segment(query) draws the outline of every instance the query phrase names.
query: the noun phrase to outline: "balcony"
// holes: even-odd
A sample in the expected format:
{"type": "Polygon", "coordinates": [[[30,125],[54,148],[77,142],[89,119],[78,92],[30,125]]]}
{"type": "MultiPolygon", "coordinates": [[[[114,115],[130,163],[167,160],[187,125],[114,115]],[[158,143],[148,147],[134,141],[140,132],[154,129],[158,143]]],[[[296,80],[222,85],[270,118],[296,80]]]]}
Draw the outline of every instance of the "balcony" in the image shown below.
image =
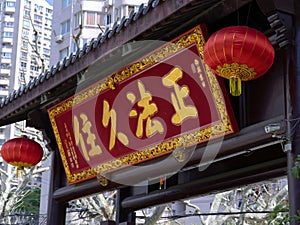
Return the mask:
{"type": "Polygon", "coordinates": [[[3,27],[3,32],[14,32],[14,28],[12,27],[3,27]]]}
{"type": "Polygon", "coordinates": [[[15,7],[5,7],[4,9],[4,13],[8,14],[6,13],[11,14],[15,13],[16,9],[15,11],[15,7]]]}
{"type": "Polygon", "coordinates": [[[10,16],[6,15],[5,16],[4,21],[9,22],[14,22],[14,18],[13,15],[8,15],[10,16]]]}
{"type": "Polygon", "coordinates": [[[11,58],[1,58],[0,61],[2,63],[7,64],[11,64],[11,58]]]}
{"type": "Polygon", "coordinates": [[[0,79],[0,85],[9,85],[9,80],[7,79],[0,79]]]}
{"type": "Polygon", "coordinates": [[[0,74],[5,75],[3,74],[8,75],[10,74],[10,69],[1,68],[0,70],[0,74]]]}
{"type": "Polygon", "coordinates": [[[8,53],[12,53],[12,47],[8,47],[11,45],[7,46],[5,46],[2,48],[2,52],[8,53]]]}
{"type": "Polygon", "coordinates": [[[13,44],[13,38],[11,37],[3,37],[2,42],[2,43],[6,43],[13,44]]]}
{"type": "Polygon", "coordinates": [[[1,90],[0,88],[0,96],[3,96],[4,97],[8,95],[9,93],[8,88],[7,90],[3,89],[1,90]]]}
{"type": "MultiPolygon", "coordinates": [[[[121,6],[139,6],[140,4],[140,0],[137,4],[137,1],[133,0],[115,0],[114,4],[117,8],[121,6]]],[[[147,1],[149,0],[146,0],[142,2],[146,3],[149,2],[147,1]]]]}

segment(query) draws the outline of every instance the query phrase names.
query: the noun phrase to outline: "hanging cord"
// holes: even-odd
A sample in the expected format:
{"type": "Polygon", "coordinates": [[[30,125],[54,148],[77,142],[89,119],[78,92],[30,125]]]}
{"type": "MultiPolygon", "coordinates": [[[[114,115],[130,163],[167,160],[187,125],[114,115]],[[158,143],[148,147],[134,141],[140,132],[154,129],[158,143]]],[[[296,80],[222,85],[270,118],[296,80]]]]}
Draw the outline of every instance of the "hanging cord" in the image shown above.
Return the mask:
{"type": "Polygon", "coordinates": [[[252,0],[249,5],[248,10],[246,21],[246,24],[247,26],[249,21],[250,15],[252,4],[252,0]]]}
{"type": "Polygon", "coordinates": [[[17,166],[16,172],[16,176],[17,178],[21,178],[25,175],[24,166],[17,166]]]}
{"type": "Polygon", "coordinates": [[[236,0],[236,4],[237,14],[237,25],[240,25],[240,17],[238,4],[238,0],[236,0]]]}

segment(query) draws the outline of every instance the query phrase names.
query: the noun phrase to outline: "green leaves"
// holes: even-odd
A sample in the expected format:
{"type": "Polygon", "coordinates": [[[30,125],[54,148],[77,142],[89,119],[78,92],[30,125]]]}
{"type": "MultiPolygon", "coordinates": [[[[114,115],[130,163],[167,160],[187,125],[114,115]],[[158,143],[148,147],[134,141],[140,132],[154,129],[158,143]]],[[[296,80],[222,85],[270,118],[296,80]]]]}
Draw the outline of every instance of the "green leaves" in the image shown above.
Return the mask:
{"type": "Polygon", "coordinates": [[[300,178],[299,174],[300,166],[300,155],[299,155],[295,158],[294,162],[294,166],[291,168],[291,172],[292,176],[298,179],[300,178]]]}
{"type": "Polygon", "coordinates": [[[39,214],[40,198],[40,188],[36,187],[26,193],[22,198],[16,205],[16,210],[28,213],[39,214]]]}
{"type": "Polygon", "coordinates": [[[271,215],[271,219],[268,223],[268,225],[282,225],[289,224],[290,219],[289,216],[288,211],[288,207],[285,205],[277,205],[276,207],[275,205],[274,211],[271,215]]]}

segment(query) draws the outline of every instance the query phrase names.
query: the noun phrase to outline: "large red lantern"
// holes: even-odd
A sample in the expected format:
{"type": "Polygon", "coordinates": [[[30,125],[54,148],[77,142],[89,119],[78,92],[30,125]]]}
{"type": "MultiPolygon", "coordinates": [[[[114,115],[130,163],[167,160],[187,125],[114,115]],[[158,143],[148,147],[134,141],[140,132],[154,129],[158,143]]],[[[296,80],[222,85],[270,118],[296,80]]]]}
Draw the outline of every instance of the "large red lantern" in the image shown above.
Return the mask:
{"type": "Polygon", "coordinates": [[[229,79],[230,87],[230,93],[235,96],[239,96],[241,93],[241,81],[246,81],[255,79],[265,74],[271,67],[274,61],[274,48],[266,36],[261,32],[249,27],[243,26],[230,26],[213,33],[207,42],[204,47],[204,61],[214,73],[225,78],[229,79]]]}
{"type": "Polygon", "coordinates": [[[4,143],[1,149],[1,155],[4,160],[8,163],[12,165],[17,167],[17,170],[23,170],[25,166],[26,167],[30,167],[35,165],[41,161],[43,154],[43,150],[41,146],[36,142],[33,140],[29,139],[25,137],[20,137],[22,138],[15,138],[8,141],[4,143]]]}

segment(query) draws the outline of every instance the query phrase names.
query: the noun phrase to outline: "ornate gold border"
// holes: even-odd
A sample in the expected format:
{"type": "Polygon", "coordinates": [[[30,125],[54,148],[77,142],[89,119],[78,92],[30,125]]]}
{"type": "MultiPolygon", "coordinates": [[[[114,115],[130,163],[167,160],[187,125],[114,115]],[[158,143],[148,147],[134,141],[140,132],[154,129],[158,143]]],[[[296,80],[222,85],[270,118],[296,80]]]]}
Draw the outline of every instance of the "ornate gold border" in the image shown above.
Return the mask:
{"type": "Polygon", "coordinates": [[[201,57],[203,60],[203,50],[205,41],[200,26],[195,27],[195,28],[179,37],[170,43],[162,47],[138,61],[125,67],[120,71],[110,76],[103,82],[97,83],[90,88],[68,99],[49,109],[48,112],[57,142],[60,153],[68,180],[70,184],[78,182],[95,177],[98,173],[103,174],[125,166],[134,164],[166,154],[171,152],[175,149],[180,147],[184,148],[225,134],[232,133],[234,130],[227,112],[225,102],[221,89],[215,75],[206,67],[207,75],[210,86],[215,102],[215,104],[220,116],[220,123],[215,123],[201,130],[194,131],[190,133],[168,140],[156,146],[132,153],[111,161],[98,165],[97,167],[88,169],[81,172],[72,174],[70,171],[63,146],[55,119],[56,116],[91,97],[95,96],[109,88],[114,88],[115,85],[162,60],[172,55],[182,49],[196,43],[201,57]]]}

